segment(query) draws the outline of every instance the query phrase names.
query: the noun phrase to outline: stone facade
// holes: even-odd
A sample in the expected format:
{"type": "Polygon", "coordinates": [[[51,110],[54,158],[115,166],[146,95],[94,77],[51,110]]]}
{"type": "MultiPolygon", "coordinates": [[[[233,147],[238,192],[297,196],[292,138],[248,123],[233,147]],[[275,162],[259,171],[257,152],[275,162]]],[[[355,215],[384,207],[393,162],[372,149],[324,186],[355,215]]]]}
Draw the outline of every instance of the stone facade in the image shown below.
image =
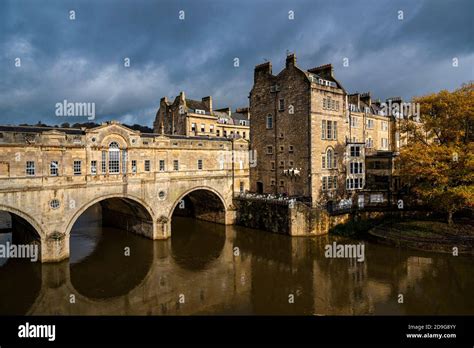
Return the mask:
{"type": "Polygon", "coordinates": [[[287,56],[285,67],[278,75],[273,75],[271,62],[256,66],[254,72],[254,83],[250,95],[250,111],[252,115],[251,136],[251,149],[256,152],[256,165],[251,167],[250,172],[251,191],[261,193],[277,193],[308,198],[314,206],[318,206],[335,197],[350,196],[365,188],[365,157],[382,152],[395,152],[398,145],[395,141],[395,122],[393,117],[385,114],[380,101],[372,101],[370,93],[358,94],[349,94],[335,77],[332,65],[328,64],[307,70],[300,69],[296,64],[296,56],[292,54],[287,56]]]}
{"type": "Polygon", "coordinates": [[[205,97],[200,101],[185,98],[185,93],[181,92],[171,104],[166,97],[161,99],[159,108],[157,112],[154,124],[154,132],[159,133],[193,136],[224,137],[229,138],[238,138],[249,139],[249,133],[250,114],[248,108],[239,108],[235,112],[231,112],[230,108],[218,109],[213,108],[212,96],[205,97]]]}
{"type": "MultiPolygon", "coordinates": [[[[119,199],[128,205],[130,212],[139,211],[143,218],[147,217],[151,222],[149,228],[135,228],[151,239],[164,239],[170,236],[171,217],[178,203],[189,194],[197,190],[207,191],[222,203],[223,210],[222,223],[233,224],[235,212],[232,201],[234,195],[249,189],[248,142],[243,139],[235,139],[171,136],[141,133],[127,128],[115,122],[111,122],[92,129],[73,129],[0,126],[0,210],[16,215],[30,224],[41,240],[41,261],[57,261],[69,257],[69,235],[74,223],[85,210],[96,203],[109,199],[119,199]]],[[[123,210],[124,205],[111,204],[110,209],[117,211],[123,210]]]]}

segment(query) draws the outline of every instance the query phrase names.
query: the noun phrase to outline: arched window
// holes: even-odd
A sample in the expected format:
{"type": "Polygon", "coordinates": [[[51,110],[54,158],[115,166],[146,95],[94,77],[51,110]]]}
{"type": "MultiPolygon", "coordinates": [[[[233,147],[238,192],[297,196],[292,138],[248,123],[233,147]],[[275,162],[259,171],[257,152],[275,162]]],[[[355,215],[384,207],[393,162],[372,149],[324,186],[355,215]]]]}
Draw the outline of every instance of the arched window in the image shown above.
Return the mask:
{"type": "Polygon", "coordinates": [[[326,153],[322,155],[322,168],[325,169],[333,169],[337,168],[337,157],[333,149],[332,148],[328,148],[330,149],[327,149],[326,153]]]}
{"type": "Polygon", "coordinates": [[[110,174],[116,174],[120,173],[120,151],[119,146],[117,142],[111,142],[109,145],[109,166],[108,164],[110,174]]]}
{"type": "Polygon", "coordinates": [[[328,168],[332,168],[333,160],[333,151],[332,149],[328,149],[326,154],[326,158],[327,166],[328,168]]]}

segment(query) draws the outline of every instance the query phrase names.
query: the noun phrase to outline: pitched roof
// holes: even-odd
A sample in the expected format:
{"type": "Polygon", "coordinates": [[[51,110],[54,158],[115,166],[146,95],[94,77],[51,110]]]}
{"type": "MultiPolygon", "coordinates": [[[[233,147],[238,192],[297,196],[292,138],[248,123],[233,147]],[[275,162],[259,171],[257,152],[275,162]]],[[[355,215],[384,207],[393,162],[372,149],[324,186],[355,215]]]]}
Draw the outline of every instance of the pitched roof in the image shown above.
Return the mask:
{"type": "Polygon", "coordinates": [[[198,109],[203,110],[207,112],[210,112],[209,108],[206,105],[206,104],[201,101],[198,101],[190,99],[186,99],[186,107],[194,110],[198,109]]]}

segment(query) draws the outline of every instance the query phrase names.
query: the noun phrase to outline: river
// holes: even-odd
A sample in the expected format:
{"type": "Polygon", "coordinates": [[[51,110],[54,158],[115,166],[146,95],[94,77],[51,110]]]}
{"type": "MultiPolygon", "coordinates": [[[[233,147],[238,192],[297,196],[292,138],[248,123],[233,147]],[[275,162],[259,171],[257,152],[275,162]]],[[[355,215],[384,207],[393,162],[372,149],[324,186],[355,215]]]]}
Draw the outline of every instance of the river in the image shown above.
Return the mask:
{"type": "MultiPolygon", "coordinates": [[[[152,241],[140,236],[120,230],[102,227],[100,223],[87,223],[75,227],[70,238],[71,259],[57,264],[41,264],[19,259],[0,260],[0,314],[59,315],[262,315],[417,315],[474,314],[474,270],[472,257],[448,255],[407,250],[365,242],[365,261],[360,263],[353,259],[325,258],[325,245],[333,243],[360,243],[356,241],[332,236],[292,238],[237,226],[225,226],[183,217],[173,217],[172,237],[165,241],[152,241]]],[[[6,243],[12,236],[8,233],[0,234],[0,243],[6,243]]]]}

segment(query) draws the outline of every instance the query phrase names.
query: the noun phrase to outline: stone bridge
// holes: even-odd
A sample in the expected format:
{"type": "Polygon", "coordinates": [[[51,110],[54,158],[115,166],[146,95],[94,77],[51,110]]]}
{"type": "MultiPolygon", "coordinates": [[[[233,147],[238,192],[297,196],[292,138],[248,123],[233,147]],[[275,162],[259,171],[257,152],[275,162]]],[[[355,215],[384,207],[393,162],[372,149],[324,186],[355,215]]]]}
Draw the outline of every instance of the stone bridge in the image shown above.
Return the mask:
{"type": "Polygon", "coordinates": [[[41,262],[57,262],[69,257],[69,236],[76,221],[90,208],[97,204],[101,205],[104,221],[108,224],[138,233],[155,240],[169,238],[171,234],[171,218],[174,212],[193,214],[196,218],[226,224],[233,224],[235,219],[234,194],[248,190],[248,141],[241,139],[175,136],[142,133],[130,129],[116,122],[111,122],[92,129],[0,126],[0,211],[10,213],[17,235],[17,241],[33,242],[41,245],[41,262]]]}

